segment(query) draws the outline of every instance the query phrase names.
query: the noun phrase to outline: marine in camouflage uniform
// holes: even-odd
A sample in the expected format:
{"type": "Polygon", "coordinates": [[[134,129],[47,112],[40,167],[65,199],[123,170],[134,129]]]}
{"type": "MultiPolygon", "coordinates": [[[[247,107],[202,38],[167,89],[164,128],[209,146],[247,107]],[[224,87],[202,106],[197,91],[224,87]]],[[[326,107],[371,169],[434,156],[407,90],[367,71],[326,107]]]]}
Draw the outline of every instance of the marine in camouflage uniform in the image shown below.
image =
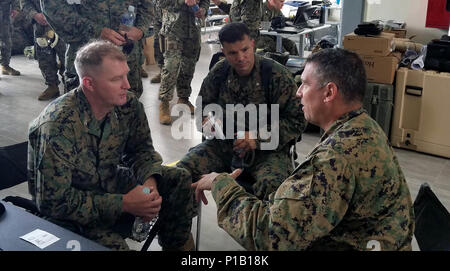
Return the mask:
{"type": "Polygon", "coordinates": [[[250,36],[253,40],[257,40],[259,36],[259,31],[261,19],[262,14],[261,11],[262,0],[233,0],[229,13],[231,22],[241,22],[247,25],[250,31],[250,36]]]}
{"type": "Polygon", "coordinates": [[[2,0],[0,4],[0,63],[2,67],[2,73],[16,76],[21,74],[17,70],[13,69],[9,66],[11,57],[12,43],[12,33],[11,10],[19,11],[20,9],[18,0],[2,0]]]}
{"type": "Polygon", "coordinates": [[[393,150],[380,126],[362,110],[357,110],[341,116],[322,137],[319,144],[313,149],[302,164],[296,168],[292,175],[283,182],[276,192],[271,194],[268,201],[260,201],[245,194],[243,189],[227,174],[222,174],[213,182],[212,195],[218,205],[218,224],[233,237],[236,241],[249,250],[371,250],[370,241],[374,240],[380,243],[380,250],[411,250],[411,243],[414,225],[411,197],[405,179],[393,150]]]}
{"type": "MultiPolygon", "coordinates": [[[[215,65],[203,82],[199,95],[202,99],[202,110],[209,104],[219,104],[225,113],[227,104],[241,104],[245,106],[252,104],[257,105],[259,119],[261,116],[259,104],[279,104],[279,146],[274,150],[266,150],[256,149],[253,163],[244,169],[253,179],[248,181],[252,184],[253,193],[260,199],[266,199],[270,193],[276,190],[283,180],[289,176],[293,169],[289,154],[289,148],[300,136],[305,126],[304,118],[300,106],[299,100],[295,98],[296,85],[290,73],[281,64],[269,59],[265,60],[272,62],[272,75],[268,87],[268,96],[263,88],[261,74],[261,62],[263,57],[255,54],[254,68],[248,77],[239,77],[230,64],[227,73],[227,77],[223,87],[218,87],[216,78],[221,75],[226,59],[222,60],[215,65]]],[[[191,172],[193,181],[199,180],[202,175],[213,171],[220,172],[230,172],[233,150],[233,140],[224,140],[214,139],[205,141],[189,150],[188,154],[183,157],[177,166],[185,168],[191,172]]],[[[233,131],[236,131],[238,123],[236,123],[233,131]]]]}
{"type": "Polygon", "coordinates": [[[165,248],[179,248],[189,239],[191,222],[190,218],[192,191],[190,187],[189,173],[182,169],[161,166],[162,160],[160,154],[153,147],[150,130],[143,106],[130,91],[127,95],[127,102],[122,106],[117,106],[101,121],[97,121],[86,97],[80,87],[73,90],[49,104],[38,117],[30,123],[29,131],[28,168],[30,176],[29,189],[42,215],[48,216],[51,221],[81,234],[110,248],[123,250],[129,248],[123,239],[130,234],[134,218],[125,220],[127,213],[122,213],[122,196],[137,185],[141,184],[151,176],[156,177],[158,190],[163,199],[159,217],[162,223],[158,241],[165,248]],[[127,221],[126,225],[119,225],[117,221],[127,221]]]}
{"type": "Polygon", "coordinates": [[[341,49],[325,49],[307,59],[302,78],[303,83],[297,93],[302,102],[305,118],[326,131],[318,143],[306,158],[265,202],[245,193],[230,175],[224,173],[203,179],[197,183],[203,189],[211,189],[212,195],[217,204],[219,225],[244,247],[250,250],[411,250],[411,242],[414,231],[414,216],[411,198],[406,181],[394,152],[383,130],[361,107],[367,82],[363,63],[357,55],[341,49]]]}
{"type": "MultiPolygon", "coordinates": [[[[149,36],[149,27],[152,14],[151,5],[151,0],[122,0],[74,1],[62,0],[58,1],[50,0],[41,0],[43,12],[47,20],[59,36],[63,38],[67,45],[65,68],[65,76],[66,92],[78,86],[79,83],[74,64],[76,52],[80,47],[92,39],[99,39],[101,34],[102,29],[106,27],[118,32],[120,23],[121,15],[127,11],[129,5],[134,5],[136,14],[135,27],[142,31],[143,35],[141,39],[149,36]]],[[[128,80],[131,86],[130,91],[134,92],[138,98],[142,95],[143,89],[140,71],[141,71],[142,45],[135,40],[132,51],[127,55],[130,71],[128,75],[128,80]]]]}
{"type": "MultiPolygon", "coordinates": [[[[189,105],[193,114],[193,106],[188,100],[192,91],[191,86],[196,64],[199,59],[201,47],[201,38],[200,31],[201,25],[196,23],[197,17],[195,17],[192,7],[187,5],[184,0],[160,0],[159,3],[162,10],[162,27],[159,34],[162,40],[163,47],[164,64],[161,75],[161,83],[159,91],[160,109],[160,122],[163,124],[171,124],[171,119],[169,109],[169,103],[173,98],[173,93],[175,86],[178,98],[178,103],[183,103],[189,105]]],[[[205,14],[209,8],[209,0],[200,0],[198,3],[199,8],[204,10],[205,14]]]]}
{"type": "MultiPolygon", "coordinates": [[[[256,48],[260,49],[264,49],[264,51],[271,52],[276,52],[276,37],[268,35],[261,35],[255,42],[256,48]]],[[[274,8],[269,7],[269,2],[267,1],[262,3],[262,11],[261,22],[271,22],[273,18],[283,16],[282,12],[273,7],[274,8]]],[[[287,51],[291,55],[298,55],[298,50],[296,44],[291,40],[286,38],[282,38],[282,47],[283,51],[287,51]]]]}
{"type": "MultiPolygon", "coordinates": [[[[40,69],[45,81],[45,84],[49,87],[37,98],[40,100],[48,100],[59,96],[59,90],[58,86],[60,82],[58,76],[58,71],[63,78],[66,46],[62,39],[58,39],[56,46],[52,48],[50,45],[43,47],[39,46],[35,39],[44,37],[47,38],[47,33],[54,30],[48,25],[43,25],[33,19],[34,24],[33,25],[35,44],[35,51],[39,66],[40,69]],[[59,59],[60,65],[58,68],[57,57],[59,59]]],[[[37,14],[41,13],[40,0],[21,0],[22,2],[23,11],[28,14],[29,18],[34,18],[37,14]]]]}

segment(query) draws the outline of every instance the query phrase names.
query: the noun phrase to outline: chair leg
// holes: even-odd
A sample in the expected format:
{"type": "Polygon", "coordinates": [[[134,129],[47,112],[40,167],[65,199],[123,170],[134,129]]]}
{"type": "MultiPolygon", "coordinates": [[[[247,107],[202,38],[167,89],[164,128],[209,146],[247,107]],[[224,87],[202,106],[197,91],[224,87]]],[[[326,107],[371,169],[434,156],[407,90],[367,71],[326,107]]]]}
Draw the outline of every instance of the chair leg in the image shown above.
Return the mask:
{"type": "Polygon", "coordinates": [[[202,204],[200,201],[198,208],[197,225],[196,231],[196,235],[195,250],[198,251],[199,251],[200,238],[201,224],[201,214],[202,204]]]}

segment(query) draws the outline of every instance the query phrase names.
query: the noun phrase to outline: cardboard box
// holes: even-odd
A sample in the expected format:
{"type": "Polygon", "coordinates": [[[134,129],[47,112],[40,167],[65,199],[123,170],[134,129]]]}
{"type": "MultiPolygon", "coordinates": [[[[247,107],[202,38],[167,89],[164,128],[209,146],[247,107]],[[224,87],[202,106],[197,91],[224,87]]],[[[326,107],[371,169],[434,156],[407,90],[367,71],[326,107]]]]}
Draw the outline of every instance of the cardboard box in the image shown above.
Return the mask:
{"type": "Polygon", "coordinates": [[[450,125],[448,125],[448,117],[450,114],[450,106],[447,104],[450,99],[450,73],[440,73],[433,71],[410,70],[406,68],[400,68],[397,73],[393,118],[391,129],[391,144],[396,147],[409,149],[450,158],[450,141],[448,140],[450,132],[450,125]]]}
{"type": "Polygon", "coordinates": [[[394,38],[395,34],[382,32],[377,36],[360,36],[353,33],[348,34],[344,36],[343,47],[348,50],[358,53],[360,55],[382,56],[386,56],[394,51],[394,38]]]}
{"type": "Polygon", "coordinates": [[[407,30],[405,29],[392,29],[390,30],[383,30],[383,32],[387,33],[391,33],[395,35],[395,38],[406,38],[406,36],[407,30]]]}
{"type": "Polygon", "coordinates": [[[359,55],[363,61],[365,68],[368,82],[387,84],[392,84],[395,76],[395,73],[398,67],[398,64],[401,59],[401,54],[397,52],[393,52],[388,56],[375,56],[359,55]]]}

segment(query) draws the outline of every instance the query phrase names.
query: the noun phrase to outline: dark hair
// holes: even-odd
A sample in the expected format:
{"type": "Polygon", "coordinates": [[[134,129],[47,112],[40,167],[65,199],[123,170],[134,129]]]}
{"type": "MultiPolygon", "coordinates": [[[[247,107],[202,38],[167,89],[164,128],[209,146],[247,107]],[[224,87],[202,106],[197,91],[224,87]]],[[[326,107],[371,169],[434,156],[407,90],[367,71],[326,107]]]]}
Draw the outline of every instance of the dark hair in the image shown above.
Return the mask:
{"type": "Polygon", "coordinates": [[[333,82],[336,84],[343,95],[344,99],[349,103],[355,102],[362,102],[364,97],[367,82],[365,70],[362,60],[357,54],[344,49],[336,48],[328,48],[311,55],[307,58],[306,63],[311,63],[315,64],[315,74],[321,85],[325,85],[329,82],[333,82]]]}
{"type": "Polygon", "coordinates": [[[248,28],[244,23],[236,22],[234,23],[229,23],[222,27],[218,34],[220,43],[223,45],[224,42],[231,43],[244,40],[244,36],[246,35],[250,37],[250,32],[248,28]]]}

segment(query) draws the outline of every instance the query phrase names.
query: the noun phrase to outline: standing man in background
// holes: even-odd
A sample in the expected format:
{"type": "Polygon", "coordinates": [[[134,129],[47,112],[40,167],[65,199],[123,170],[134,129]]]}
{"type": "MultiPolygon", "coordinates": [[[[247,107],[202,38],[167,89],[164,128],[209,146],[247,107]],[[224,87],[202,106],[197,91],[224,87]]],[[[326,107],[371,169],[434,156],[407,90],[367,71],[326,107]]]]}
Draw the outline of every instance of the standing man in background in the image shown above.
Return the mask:
{"type": "MultiPolygon", "coordinates": [[[[276,17],[284,17],[281,11],[284,4],[284,0],[268,0],[262,3],[262,7],[261,22],[270,22],[276,17]]],[[[276,37],[269,35],[261,35],[256,42],[256,49],[263,49],[268,52],[276,52],[276,37]]],[[[286,38],[282,38],[282,46],[283,52],[286,51],[291,55],[298,55],[298,50],[296,44],[291,40],[286,38]]]]}
{"type": "Polygon", "coordinates": [[[127,56],[130,71],[128,75],[128,79],[131,87],[130,91],[134,92],[139,98],[142,94],[143,90],[140,71],[141,71],[142,45],[137,42],[149,35],[150,20],[152,15],[151,4],[151,0],[113,0],[91,1],[69,0],[41,0],[41,4],[42,10],[48,22],[56,32],[67,44],[65,78],[66,92],[78,86],[79,82],[75,69],[74,64],[75,55],[78,48],[92,39],[102,39],[107,40],[118,46],[122,46],[127,56]],[[126,12],[130,5],[134,6],[136,15],[134,26],[127,31],[119,30],[122,14],[126,12]]]}
{"type": "Polygon", "coordinates": [[[50,100],[59,96],[60,92],[58,86],[60,82],[58,76],[58,70],[61,76],[63,77],[66,47],[64,42],[57,36],[49,25],[42,12],[40,6],[40,0],[21,0],[23,10],[29,17],[33,19],[33,29],[36,55],[41,72],[45,80],[45,83],[48,87],[39,95],[38,100],[44,100],[42,101],[50,100]],[[59,68],[57,62],[57,56],[61,64],[59,68]]]}
{"type": "Polygon", "coordinates": [[[0,4],[0,62],[3,75],[11,75],[16,76],[20,75],[20,72],[10,67],[10,63],[12,44],[12,38],[11,40],[12,32],[12,27],[11,18],[14,18],[18,13],[19,8],[19,4],[17,0],[2,0],[0,4]]]}
{"type": "Polygon", "coordinates": [[[229,13],[231,22],[241,22],[247,25],[250,31],[250,38],[256,41],[259,36],[259,31],[262,13],[262,9],[261,8],[262,4],[262,0],[233,0],[229,13]]]}
{"type": "Polygon", "coordinates": [[[196,64],[200,55],[201,44],[200,25],[197,20],[204,18],[209,7],[209,0],[160,0],[160,4],[162,11],[162,28],[160,32],[160,36],[164,60],[164,64],[161,76],[161,84],[159,92],[160,107],[159,114],[159,119],[161,124],[170,125],[172,121],[170,114],[169,103],[173,97],[173,91],[176,86],[179,103],[188,105],[193,115],[194,107],[189,100],[192,91],[191,87],[191,83],[194,73],[196,64]]]}

